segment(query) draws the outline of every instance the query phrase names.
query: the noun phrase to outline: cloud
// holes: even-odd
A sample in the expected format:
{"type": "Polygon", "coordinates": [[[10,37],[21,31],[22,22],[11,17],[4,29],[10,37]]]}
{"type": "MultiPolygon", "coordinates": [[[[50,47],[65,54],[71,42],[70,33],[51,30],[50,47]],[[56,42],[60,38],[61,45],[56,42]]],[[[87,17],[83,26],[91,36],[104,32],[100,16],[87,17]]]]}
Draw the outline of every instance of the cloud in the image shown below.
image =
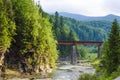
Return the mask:
{"type": "Polygon", "coordinates": [[[105,7],[110,13],[120,15],[120,0],[105,0],[104,4],[105,2],[104,6],[105,4],[105,7]]]}
{"type": "Polygon", "coordinates": [[[49,12],[56,12],[54,11],[63,12],[67,12],[79,14],[91,16],[101,16],[109,14],[119,14],[120,16],[119,12],[120,14],[120,0],[40,0],[40,3],[44,11],[49,12]]]}

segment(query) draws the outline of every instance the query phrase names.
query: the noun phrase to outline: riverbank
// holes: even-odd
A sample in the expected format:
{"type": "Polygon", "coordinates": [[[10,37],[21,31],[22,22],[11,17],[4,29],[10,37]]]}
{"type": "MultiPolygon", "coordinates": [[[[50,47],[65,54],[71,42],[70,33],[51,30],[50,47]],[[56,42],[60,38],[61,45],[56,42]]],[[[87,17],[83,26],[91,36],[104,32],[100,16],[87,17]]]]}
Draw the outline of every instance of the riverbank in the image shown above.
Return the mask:
{"type": "Polygon", "coordinates": [[[32,79],[37,80],[78,80],[79,76],[83,74],[88,74],[86,73],[90,74],[94,74],[95,73],[95,69],[90,65],[90,63],[82,61],[80,61],[80,63],[75,64],[77,65],[72,65],[67,62],[64,62],[58,65],[58,67],[53,73],[48,75],[44,74],[40,75],[42,74],[27,75],[22,74],[22,75],[19,73],[15,71],[10,71],[10,69],[8,73],[7,71],[7,75],[10,75],[8,76],[7,76],[7,80],[34,80],[32,79]]]}

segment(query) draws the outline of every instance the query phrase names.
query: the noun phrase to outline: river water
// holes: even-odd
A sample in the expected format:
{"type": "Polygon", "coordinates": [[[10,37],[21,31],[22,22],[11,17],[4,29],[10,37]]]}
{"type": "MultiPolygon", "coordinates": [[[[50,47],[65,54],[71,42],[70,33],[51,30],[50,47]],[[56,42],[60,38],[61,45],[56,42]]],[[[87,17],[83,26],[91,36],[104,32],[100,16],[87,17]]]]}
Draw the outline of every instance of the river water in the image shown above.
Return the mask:
{"type": "Polygon", "coordinates": [[[68,65],[64,65],[60,66],[58,70],[57,69],[53,75],[53,76],[52,80],[78,80],[79,76],[79,75],[87,73],[90,74],[94,74],[95,73],[95,69],[93,67],[86,65],[88,66],[84,65],[74,65],[66,64],[68,65]]]}

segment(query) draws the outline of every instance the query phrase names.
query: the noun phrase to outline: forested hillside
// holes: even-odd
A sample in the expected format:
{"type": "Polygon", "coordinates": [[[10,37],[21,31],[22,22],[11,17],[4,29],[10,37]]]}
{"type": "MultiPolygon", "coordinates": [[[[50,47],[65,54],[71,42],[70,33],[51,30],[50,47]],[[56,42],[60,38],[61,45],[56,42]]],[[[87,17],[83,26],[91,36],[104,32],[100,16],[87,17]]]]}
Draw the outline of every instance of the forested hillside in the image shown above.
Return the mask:
{"type": "Polygon", "coordinates": [[[116,18],[119,22],[120,17],[115,15],[109,15],[101,17],[91,17],[80,15],[70,13],[62,12],[58,14],[61,16],[63,16],[63,20],[65,25],[66,25],[75,32],[75,33],[78,38],[79,39],[83,41],[103,41],[107,39],[107,36],[111,28],[111,22],[116,18]]]}
{"type": "Polygon", "coordinates": [[[40,6],[34,4],[33,0],[0,0],[0,68],[2,72],[6,71],[3,69],[8,68],[10,68],[20,70],[22,71],[19,71],[25,73],[40,72],[44,70],[46,72],[48,68],[52,68],[55,67],[55,63],[57,59],[58,55],[58,53],[56,45],[57,42],[53,36],[52,25],[49,21],[49,17],[43,11],[40,6]],[[47,69],[46,67],[47,65],[47,69]]]}
{"type": "Polygon", "coordinates": [[[78,38],[82,41],[102,41],[106,40],[108,34],[111,28],[111,22],[107,21],[86,21],[88,22],[78,21],[77,20],[70,18],[66,18],[65,16],[64,21],[64,23],[70,27],[70,28],[74,30],[74,31],[77,35],[78,38]]]}

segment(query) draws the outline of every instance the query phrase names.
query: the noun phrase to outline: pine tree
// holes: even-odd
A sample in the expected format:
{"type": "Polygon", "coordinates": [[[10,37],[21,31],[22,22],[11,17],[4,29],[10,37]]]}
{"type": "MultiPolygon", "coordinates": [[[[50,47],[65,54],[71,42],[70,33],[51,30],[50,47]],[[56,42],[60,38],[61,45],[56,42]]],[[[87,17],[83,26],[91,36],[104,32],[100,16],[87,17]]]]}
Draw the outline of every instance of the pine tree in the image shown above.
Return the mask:
{"type": "Polygon", "coordinates": [[[60,27],[59,14],[58,12],[55,12],[55,21],[53,29],[56,30],[57,27],[60,27]]]}
{"type": "Polygon", "coordinates": [[[55,12],[55,21],[53,26],[54,34],[57,40],[60,40],[60,26],[59,13],[57,12],[55,12]]]}
{"type": "Polygon", "coordinates": [[[116,18],[112,24],[112,26],[109,36],[108,41],[109,42],[105,44],[108,44],[105,46],[109,49],[105,49],[107,50],[103,52],[106,52],[104,57],[105,61],[105,67],[107,71],[108,75],[109,74],[113,72],[116,71],[119,65],[119,60],[120,50],[119,52],[120,48],[120,44],[119,46],[120,41],[120,37],[119,26],[117,21],[116,18]]]}
{"type": "MultiPolygon", "coordinates": [[[[70,29],[65,23],[64,25],[64,20],[63,16],[60,16],[60,33],[59,37],[60,35],[60,40],[69,40],[69,39],[70,35],[69,37],[70,29]]],[[[75,36],[76,36],[76,35],[75,34],[75,36]]]]}

